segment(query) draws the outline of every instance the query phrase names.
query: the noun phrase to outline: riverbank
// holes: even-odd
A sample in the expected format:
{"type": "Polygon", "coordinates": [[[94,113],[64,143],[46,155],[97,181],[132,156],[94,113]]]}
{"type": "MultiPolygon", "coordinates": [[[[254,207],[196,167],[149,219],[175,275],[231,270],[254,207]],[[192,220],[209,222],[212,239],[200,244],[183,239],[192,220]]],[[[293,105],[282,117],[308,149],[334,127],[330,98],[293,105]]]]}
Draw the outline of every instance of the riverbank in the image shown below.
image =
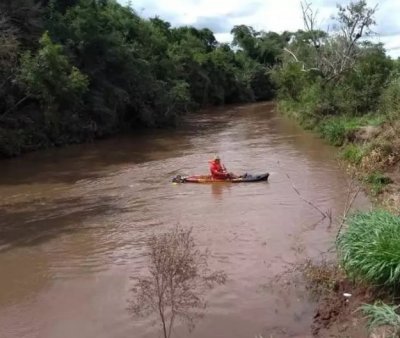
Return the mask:
{"type": "Polygon", "coordinates": [[[338,158],[347,171],[358,179],[372,198],[376,205],[397,213],[400,209],[400,200],[398,192],[400,188],[400,122],[381,114],[375,115],[366,115],[359,117],[340,115],[322,118],[305,118],[298,115],[284,104],[278,103],[278,111],[298,121],[303,128],[313,131],[330,144],[338,147],[338,158]]]}
{"type": "Polygon", "coordinates": [[[398,336],[400,319],[396,311],[398,302],[394,301],[397,292],[398,272],[400,268],[400,261],[397,256],[400,234],[398,229],[400,204],[399,192],[400,188],[400,123],[382,115],[355,117],[339,116],[320,118],[305,118],[281,103],[277,105],[279,111],[297,120],[303,127],[318,134],[329,143],[338,147],[338,158],[341,165],[347,170],[351,177],[357,179],[366,193],[370,196],[374,206],[370,212],[347,216],[339,228],[336,244],[337,254],[337,262],[307,262],[303,272],[313,294],[317,290],[318,304],[314,315],[313,334],[319,337],[331,336],[338,337],[381,337],[398,336]]]}

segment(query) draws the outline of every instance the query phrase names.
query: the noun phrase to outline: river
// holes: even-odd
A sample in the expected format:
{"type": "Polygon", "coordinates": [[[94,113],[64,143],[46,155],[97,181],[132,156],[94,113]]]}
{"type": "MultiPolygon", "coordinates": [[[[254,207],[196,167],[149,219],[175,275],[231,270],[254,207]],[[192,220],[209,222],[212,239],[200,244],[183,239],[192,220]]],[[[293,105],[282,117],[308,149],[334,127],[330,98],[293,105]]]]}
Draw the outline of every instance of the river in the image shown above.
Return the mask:
{"type": "MultiPolygon", "coordinates": [[[[309,337],[314,305],[301,285],[287,285],[274,279],[285,271],[290,263],[301,262],[305,257],[317,258],[332,245],[337,230],[326,221],[316,224],[321,215],[301,199],[292,188],[293,183],[305,199],[310,200],[322,210],[332,209],[333,216],[338,217],[343,211],[347,186],[345,173],[338,167],[335,149],[325,144],[314,135],[304,131],[293,122],[275,113],[272,103],[213,109],[188,116],[180,129],[141,132],[133,135],[93,143],[34,153],[0,163],[0,338],[62,338],[77,337],[92,338],[159,337],[159,327],[147,318],[136,318],[127,311],[127,302],[131,297],[132,279],[146,272],[145,244],[150,235],[161,233],[174,226],[191,227],[198,246],[211,250],[210,263],[213,268],[224,270],[228,277],[227,283],[212,290],[207,296],[208,306],[204,317],[190,335],[184,325],[177,325],[174,337],[252,338],[261,333],[265,337],[309,337]],[[230,171],[256,173],[270,172],[269,182],[246,184],[171,184],[171,178],[177,174],[199,174],[208,172],[208,161],[217,152],[230,171]]],[[[361,196],[356,204],[360,206],[367,204],[366,196],[361,196]]]]}

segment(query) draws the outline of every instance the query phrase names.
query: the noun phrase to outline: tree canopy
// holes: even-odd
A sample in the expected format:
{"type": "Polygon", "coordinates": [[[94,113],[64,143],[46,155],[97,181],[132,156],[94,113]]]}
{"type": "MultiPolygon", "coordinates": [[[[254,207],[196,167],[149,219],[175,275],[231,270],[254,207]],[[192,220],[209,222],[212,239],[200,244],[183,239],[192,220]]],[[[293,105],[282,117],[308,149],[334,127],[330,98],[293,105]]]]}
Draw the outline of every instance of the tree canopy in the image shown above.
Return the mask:
{"type": "Polygon", "coordinates": [[[205,106],[268,99],[274,96],[274,88],[267,69],[276,62],[279,52],[280,35],[275,33],[267,34],[255,33],[254,52],[239,37],[241,50],[232,49],[230,45],[218,43],[212,31],[206,28],[198,29],[189,26],[175,27],[158,17],[143,19],[129,6],[123,6],[114,0],[7,0],[0,3],[0,39],[2,46],[0,53],[0,156],[12,156],[31,149],[84,141],[93,138],[106,136],[124,130],[147,126],[159,127],[174,124],[182,113],[205,106]]]}
{"type": "Polygon", "coordinates": [[[250,26],[238,25],[232,28],[233,44],[219,43],[210,29],[198,29],[190,26],[174,27],[159,17],[144,19],[129,6],[123,6],[115,0],[5,0],[0,3],[0,144],[0,157],[17,155],[22,152],[47,147],[80,142],[142,127],[164,127],[174,125],[183,113],[206,106],[274,99],[277,95],[279,100],[291,103],[300,111],[306,110],[304,115],[321,116],[340,113],[365,114],[379,108],[383,90],[399,76],[399,63],[387,57],[382,45],[367,43],[366,37],[373,31],[375,8],[369,8],[364,0],[353,1],[346,7],[339,6],[334,30],[328,32],[316,26],[316,13],[307,2],[303,4],[304,29],[293,32],[286,31],[281,33],[258,31],[250,26]]]}

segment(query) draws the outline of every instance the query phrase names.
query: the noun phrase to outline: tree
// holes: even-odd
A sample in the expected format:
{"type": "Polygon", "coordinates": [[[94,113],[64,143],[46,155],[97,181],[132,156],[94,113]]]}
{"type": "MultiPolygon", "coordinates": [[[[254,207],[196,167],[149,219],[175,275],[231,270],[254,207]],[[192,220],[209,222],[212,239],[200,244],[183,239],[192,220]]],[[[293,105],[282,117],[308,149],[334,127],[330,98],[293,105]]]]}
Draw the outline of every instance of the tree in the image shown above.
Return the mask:
{"type": "Polygon", "coordinates": [[[8,110],[8,106],[12,105],[13,97],[10,95],[12,83],[17,65],[19,48],[19,42],[17,38],[17,30],[10,22],[9,18],[4,13],[0,11],[0,65],[0,114],[8,110]]]}
{"type": "Polygon", "coordinates": [[[244,25],[237,25],[232,28],[231,33],[233,35],[233,39],[232,44],[239,47],[248,54],[252,58],[257,58],[256,43],[256,38],[259,33],[255,31],[252,27],[244,25]]]}
{"type": "Polygon", "coordinates": [[[0,12],[7,17],[7,21],[15,28],[15,34],[18,40],[24,48],[33,48],[37,46],[37,42],[42,33],[44,28],[43,17],[44,11],[40,1],[30,0],[2,0],[0,3],[0,12]]]}
{"type": "Polygon", "coordinates": [[[376,8],[369,8],[364,0],[358,0],[344,7],[338,5],[338,12],[334,19],[333,30],[324,32],[316,26],[317,18],[317,12],[312,9],[309,3],[303,3],[302,6],[305,29],[293,33],[283,49],[286,53],[282,58],[282,64],[273,70],[273,78],[279,86],[278,95],[296,110],[303,121],[309,120],[312,124],[325,116],[341,114],[362,115],[378,109],[379,98],[388,81],[393,66],[382,46],[368,43],[366,39],[372,32],[371,28],[375,23],[373,18],[376,8]]]}
{"type": "Polygon", "coordinates": [[[208,253],[197,249],[191,230],[176,228],[167,233],[159,236],[154,236],[148,241],[149,259],[149,275],[137,278],[136,286],[132,290],[136,297],[131,301],[130,308],[135,315],[146,315],[155,314],[159,317],[164,338],[170,338],[176,320],[183,320],[188,323],[189,329],[193,329],[195,319],[200,316],[202,311],[206,306],[204,292],[218,284],[224,284],[227,276],[222,272],[210,272],[208,265],[208,253]]]}
{"type": "Polygon", "coordinates": [[[2,12],[0,10],[0,43],[1,47],[0,52],[0,71],[8,70],[15,67],[16,62],[17,58],[17,54],[19,47],[19,43],[17,37],[17,29],[10,23],[10,19],[2,12]]]}
{"type": "Polygon", "coordinates": [[[361,49],[361,53],[356,63],[354,64],[353,69],[349,70],[347,75],[341,82],[343,102],[347,102],[348,109],[351,113],[360,115],[365,113],[377,111],[380,98],[383,89],[387,87],[390,81],[391,72],[393,68],[393,64],[389,57],[386,55],[382,45],[380,44],[364,43],[361,49]]]}
{"type": "Polygon", "coordinates": [[[226,44],[219,44],[211,30],[187,26],[174,28],[168,22],[156,17],[148,20],[140,17],[130,6],[123,6],[115,0],[5,0],[0,3],[0,41],[3,47],[0,52],[0,133],[3,127],[13,140],[19,140],[17,150],[7,144],[5,153],[10,154],[49,145],[83,141],[141,127],[167,126],[175,123],[182,112],[209,105],[251,101],[270,98],[274,89],[268,74],[268,68],[280,60],[280,46],[288,40],[288,33],[282,34],[256,32],[250,27],[244,26],[237,29],[237,39],[244,46],[243,50],[235,50],[226,44]],[[250,34],[249,39],[254,48],[246,47],[246,34],[250,34]]]}
{"type": "Polygon", "coordinates": [[[377,8],[368,8],[365,0],[359,0],[350,4],[345,7],[338,5],[338,14],[335,18],[334,33],[330,35],[322,34],[320,30],[316,28],[317,14],[308,2],[302,3],[303,19],[305,27],[305,32],[303,32],[311,43],[312,47],[309,53],[308,58],[304,59],[297,56],[297,52],[286,48],[285,50],[290,53],[296,61],[303,64],[303,70],[308,71],[313,70],[318,71],[323,78],[325,82],[337,81],[349,70],[353,67],[355,63],[362,53],[359,44],[362,38],[371,34],[371,28],[375,23],[373,16],[377,8]]]}
{"type": "Polygon", "coordinates": [[[255,31],[252,27],[244,25],[240,25],[235,27],[230,31],[233,35],[233,40],[232,44],[241,48],[250,58],[267,67],[271,67],[280,62],[280,58],[282,53],[282,50],[290,39],[292,34],[286,31],[281,34],[274,32],[255,31]]]}
{"type": "Polygon", "coordinates": [[[60,12],[61,13],[65,13],[67,9],[72,7],[78,4],[80,0],[41,0],[42,6],[48,6],[52,8],[52,9],[60,12]]]}
{"type": "Polygon", "coordinates": [[[82,102],[81,99],[88,86],[88,79],[75,67],[70,64],[67,57],[63,53],[62,46],[54,43],[46,32],[40,40],[40,48],[35,56],[27,51],[22,58],[18,79],[21,85],[26,91],[28,97],[35,98],[39,100],[43,109],[48,113],[47,117],[51,118],[56,114],[63,110],[74,109],[82,102]]]}

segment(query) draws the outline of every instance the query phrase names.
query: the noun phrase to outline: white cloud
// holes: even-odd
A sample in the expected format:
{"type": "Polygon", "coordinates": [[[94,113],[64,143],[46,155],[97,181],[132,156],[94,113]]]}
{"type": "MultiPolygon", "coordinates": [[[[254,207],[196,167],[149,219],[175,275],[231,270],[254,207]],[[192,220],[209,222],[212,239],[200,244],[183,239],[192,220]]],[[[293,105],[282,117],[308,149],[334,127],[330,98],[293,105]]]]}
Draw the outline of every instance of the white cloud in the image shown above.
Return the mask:
{"type": "MultiPolygon", "coordinates": [[[[216,37],[223,42],[227,42],[231,40],[229,32],[234,25],[243,24],[250,25],[257,30],[261,30],[281,32],[286,30],[291,31],[303,28],[302,14],[299,0],[176,0],[134,0],[133,7],[142,15],[148,17],[158,15],[175,26],[182,25],[195,25],[201,27],[207,23],[218,30],[216,37]]],[[[390,55],[397,57],[400,53],[400,21],[397,21],[397,15],[400,11],[400,0],[367,0],[368,6],[375,6],[378,2],[378,11],[376,15],[377,25],[375,29],[379,35],[377,39],[384,43],[390,55]]],[[[320,24],[326,23],[332,15],[336,13],[336,3],[345,4],[349,1],[339,0],[313,0],[313,7],[318,9],[320,24]]],[[[128,0],[118,0],[125,4],[128,0]]]]}

